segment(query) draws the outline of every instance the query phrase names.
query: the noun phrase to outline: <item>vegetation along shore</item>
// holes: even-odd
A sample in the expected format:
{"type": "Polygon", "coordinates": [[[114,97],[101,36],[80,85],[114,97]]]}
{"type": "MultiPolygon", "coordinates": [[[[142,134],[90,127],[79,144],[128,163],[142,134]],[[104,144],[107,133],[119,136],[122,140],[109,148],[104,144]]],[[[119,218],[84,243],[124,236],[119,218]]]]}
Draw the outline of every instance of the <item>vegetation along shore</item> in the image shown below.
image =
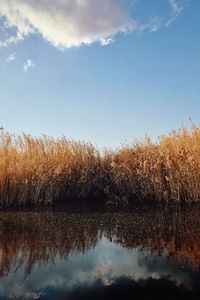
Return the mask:
{"type": "Polygon", "coordinates": [[[95,199],[102,205],[113,203],[120,207],[131,203],[154,202],[188,203],[200,202],[200,126],[192,125],[191,129],[182,128],[169,134],[158,137],[155,142],[148,137],[123,146],[117,149],[100,151],[90,143],[69,140],[64,137],[57,139],[45,136],[35,138],[24,134],[17,136],[11,134],[2,129],[0,133],[0,207],[32,207],[51,206],[61,203],[70,203],[82,201],[91,202],[95,199]]]}

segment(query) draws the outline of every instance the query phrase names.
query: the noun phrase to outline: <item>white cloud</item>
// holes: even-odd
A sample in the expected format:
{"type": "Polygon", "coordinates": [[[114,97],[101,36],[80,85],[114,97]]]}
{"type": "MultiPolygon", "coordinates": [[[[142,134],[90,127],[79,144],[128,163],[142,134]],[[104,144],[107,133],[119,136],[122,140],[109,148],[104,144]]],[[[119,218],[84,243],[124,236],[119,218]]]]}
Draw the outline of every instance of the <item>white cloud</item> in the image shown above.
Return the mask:
{"type": "Polygon", "coordinates": [[[35,64],[31,59],[27,59],[26,63],[25,63],[23,68],[24,72],[26,72],[30,69],[36,68],[35,67],[36,65],[35,64]]]}
{"type": "Polygon", "coordinates": [[[6,60],[6,62],[11,62],[16,60],[16,53],[14,52],[10,54],[6,60]]]}
{"type": "Polygon", "coordinates": [[[19,40],[33,33],[37,33],[41,34],[43,38],[55,46],[62,49],[69,48],[73,46],[79,46],[83,44],[89,44],[96,42],[109,41],[113,36],[119,32],[127,32],[133,29],[135,25],[128,8],[122,5],[121,0],[47,0],[0,0],[0,16],[4,18],[4,25],[9,28],[16,28],[16,36],[12,37],[6,41],[0,43],[0,46],[7,46],[12,43],[15,43],[19,40]]]}
{"type": "Polygon", "coordinates": [[[108,39],[103,38],[101,39],[99,40],[101,41],[99,41],[102,46],[106,46],[114,42],[115,40],[112,38],[106,38],[108,39]]]}
{"type": "Polygon", "coordinates": [[[97,42],[104,46],[108,45],[114,41],[114,36],[119,33],[137,32],[140,33],[146,30],[153,32],[158,30],[162,26],[169,26],[180,14],[184,7],[186,0],[165,0],[171,8],[170,19],[168,11],[165,16],[148,16],[146,20],[140,21],[140,17],[136,15],[135,6],[143,1],[127,0],[36,0],[0,0],[0,19],[3,23],[1,26],[14,33],[4,41],[0,41],[0,47],[7,47],[12,44],[16,44],[21,40],[32,34],[37,34],[57,48],[62,49],[83,45],[88,45],[92,43],[97,42]]]}

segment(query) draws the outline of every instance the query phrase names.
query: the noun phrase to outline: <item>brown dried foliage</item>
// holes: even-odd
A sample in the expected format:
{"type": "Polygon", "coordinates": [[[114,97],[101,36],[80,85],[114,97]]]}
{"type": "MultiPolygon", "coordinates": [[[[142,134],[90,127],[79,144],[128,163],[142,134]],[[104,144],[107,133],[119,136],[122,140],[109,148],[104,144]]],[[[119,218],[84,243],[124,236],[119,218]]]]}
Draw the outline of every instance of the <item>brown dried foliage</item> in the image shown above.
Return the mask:
{"type": "Polygon", "coordinates": [[[111,199],[111,202],[123,203],[123,205],[131,201],[148,201],[153,200],[157,201],[190,202],[198,202],[200,198],[200,128],[192,124],[191,130],[183,128],[168,135],[162,136],[155,143],[148,137],[141,141],[136,141],[132,144],[124,146],[114,151],[106,151],[102,153],[90,143],[70,141],[65,138],[55,139],[45,136],[41,138],[34,138],[28,135],[14,136],[2,130],[0,134],[0,206],[22,206],[29,205],[33,206],[48,205],[63,201],[68,202],[79,199],[91,199],[95,197],[111,199]]]}

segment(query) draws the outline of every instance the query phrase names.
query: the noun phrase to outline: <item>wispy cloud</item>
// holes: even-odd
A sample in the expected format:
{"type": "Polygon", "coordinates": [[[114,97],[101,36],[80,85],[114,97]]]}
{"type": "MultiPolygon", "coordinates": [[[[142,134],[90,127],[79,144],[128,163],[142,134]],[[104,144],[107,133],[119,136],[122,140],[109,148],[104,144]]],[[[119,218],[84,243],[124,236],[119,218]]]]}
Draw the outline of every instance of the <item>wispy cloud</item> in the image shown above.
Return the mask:
{"type": "MultiPolygon", "coordinates": [[[[23,34],[22,36],[20,32],[17,32],[15,36],[12,36],[8,38],[5,41],[1,41],[0,39],[0,48],[1,48],[5,47],[4,48],[8,47],[13,44],[17,44],[20,41],[24,39],[23,34]]],[[[6,25],[6,28],[8,28],[10,27],[6,25]]],[[[0,13],[1,15],[1,10],[0,13]]]]}
{"type": "Polygon", "coordinates": [[[27,61],[25,63],[23,68],[24,72],[26,72],[30,69],[36,68],[35,67],[36,65],[35,64],[31,59],[27,59],[27,61]]]}
{"type": "Polygon", "coordinates": [[[135,15],[134,7],[137,3],[141,3],[143,0],[134,1],[136,0],[45,0],[0,0],[0,17],[3,21],[3,25],[6,29],[10,29],[16,33],[4,41],[0,41],[0,47],[7,47],[20,41],[32,34],[40,35],[43,39],[59,49],[64,49],[76,46],[87,45],[97,42],[104,46],[114,42],[114,36],[119,33],[127,33],[142,32],[146,30],[153,32],[158,30],[162,26],[169,26],[180,14],[184,7],[184,2],[190,0],[162,0],[169,3],[169,10],[171,6],[170,20],[161,16],[148,16],[146,20],[139,22],[139,16],[135,15]]]}
{"type": "Polygon", "coordinates": [[[14,52],[12,53],[7,57],[6,62],[11,62],[16,60],[16,53],[14,52]]]}
{"type": "Polygon", "coordinates": [[[165,25],[168,26],[172,24],[170,23],[173,23],[180,14],[184,8],[183,2],[176,0],[169,0],[169,4],[171,7],[171,16],[169,20],[167,21],[165,25]]]}
{"type": "Polygon", "coordinates": [[[99,41],[101,45],[102,46],[106,46],[114,42],[115,40],[112,38],[106,38],[108,39],[103,38],[101,39],[99,40],[101,41],[99,41]]]}
{"type": "Polygon", "coordinates": [[[183,6],[181,2],[177,0],[169,0],[169,2],[172,8],[173,14],[176,15],[180,13],[183,9],[183,6]]]}

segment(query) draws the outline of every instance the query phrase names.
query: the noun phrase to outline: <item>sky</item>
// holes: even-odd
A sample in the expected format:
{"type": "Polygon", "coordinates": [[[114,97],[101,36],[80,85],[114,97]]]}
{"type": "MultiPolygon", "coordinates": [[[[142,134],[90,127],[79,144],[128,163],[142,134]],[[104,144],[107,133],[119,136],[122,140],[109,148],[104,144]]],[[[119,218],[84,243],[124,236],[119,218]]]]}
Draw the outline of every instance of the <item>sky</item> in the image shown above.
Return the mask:
{"type": "Polygon", "coordinates": [[[100,147],[117,147],[147,134],[152,138],[169,132],[184,125],[190,125],[190,117],[196,124],[200,124],[200,0],[194,0],[37,0],[0,0],[0,125],[10,132],[17,134],[23,132],[38,136],[45,134],[55,137],[65,136],[71,139],[90,141],[100,147]]]}

